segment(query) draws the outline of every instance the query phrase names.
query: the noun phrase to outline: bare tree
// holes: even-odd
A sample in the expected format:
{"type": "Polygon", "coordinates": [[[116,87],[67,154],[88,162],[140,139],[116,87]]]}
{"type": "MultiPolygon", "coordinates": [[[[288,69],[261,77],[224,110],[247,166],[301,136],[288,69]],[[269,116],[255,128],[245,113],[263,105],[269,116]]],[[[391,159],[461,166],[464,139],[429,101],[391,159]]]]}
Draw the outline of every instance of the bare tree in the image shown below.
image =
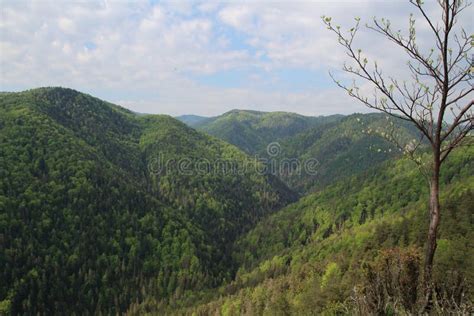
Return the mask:
{"type": "Polygon", "coordinates": [[[411,75],[410,81],[400,81],[390,76],[385,76],[377,63],[369,63],[361,50],[354,47],[354,39],[360,27],[360,19],[356,18],[355,26],[346,32],[339,27],[333,24],[330,17],[322,17],[329,30],[336,34],[339,42],[345,49],[352,62],[350,65],[344,64],[343,70],[354,77],[353,85],[347,85],[335,80],[338,86],[347,91],[349,95],[369,107],[414,124],[421,133],[421,137],[417,143],[409,145],[408,152],[412,154],[422,142],[430,144],[432,156],[428,171],[430,192],[430,200],[429,225],[424,266],[424,280],[426,288],[426,304],[428,304],[432,290],[432,274],[433,260],[437,244],[437,232],[440,220],[439,183],[441,166],[451,152],[458,147],[472,141],[469,135],[473,129],[473,68],[471,50],[474,45],[474,35],[468,34],[464,28],[457,26],[459,14],[472,4],[461,0],[437,0],[442,13],[439,21],[430,16],[422,0],[410,0],[429,28],[435,43],[431,49],[424,51],[417,43],[414,15],[410,15],[407,35],[393,29],[390,20],[374,18],[372,24],[365,26],[370,30],[383,36],[407,53],[409,60],[407,66],[411,75]],[[355,79],[361,79],[374,87],[374,94],[369,98],[363,94],[355,79]]]}

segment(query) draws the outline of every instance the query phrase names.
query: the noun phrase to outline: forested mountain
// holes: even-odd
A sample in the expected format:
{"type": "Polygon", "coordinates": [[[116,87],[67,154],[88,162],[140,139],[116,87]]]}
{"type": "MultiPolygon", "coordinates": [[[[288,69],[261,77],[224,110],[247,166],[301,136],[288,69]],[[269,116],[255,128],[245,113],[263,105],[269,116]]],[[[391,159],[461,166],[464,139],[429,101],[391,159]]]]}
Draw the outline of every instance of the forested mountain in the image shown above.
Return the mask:
{"type": "MultiPolygon", "coordinates": [[[[427,189],[414,163],[408,160],[402,159],[385,163],[381,167],[333,184],[322,191],[303,198],[263,220],[252,230],[240,238],[234,256],[241,266],[235,280],[213,292],[202,292],[191,307],[184,304],[178,315],[301,315],[378,314],[382,315],[408,313],[417,314],[416,303],[421,275],[420,267],[427,228],[427,189]]],[[[446,163],[442,176],[442,202],[444,215],[440,231],[434,276],[438,303],[444,304],[444,310],[434,309],[433,314],[466,313],[472,312],[474,280],[474,249],[471,244],[474,239],[474,148],[466,148],[454,153],[446,163]]],[[[150,300],[148,305],[134,306],[135,312],[154,307],[150,300]]]]}
{"type": "Polygon", "coordinates": [[[305,193],[318,190],[336,180],[365,171],[376,165],[400,154],[397,147],[383,136],[384,131],[388,133],[391,121],[402,138],[410,139],[418,136],[416,129],[406,122],[400,120],[388,121],[386,115],[376,113],[368,114],[356,114],[348,116],[336,115],[324,117],[307,117],[292,113],[280,112],[262,112],[243,110],[233,110],[222,115],[195,123],[187,123],[195,128],[233,144],[245,151],[263,158],[270,158],[282,168],[275,172],[289,187],[301,193],[305,193]],[[297,160],[300,167],[310,159],[317,161],[317,173],[310,173],[290,167],[290,163],[281,163],[297,160]],[[270,143],[278,143],[278,153],[270,157],[267,151],[270,143]]]}
{"type": "Polygon", "coordinates": [[[326,117],[310,117],[288,112],[262,112],[246,110],[232,110],[219,116],[206,119],[189,125],[197,129],[222,139],[236,146],[250,154],[256,154],[263,153],[269,143],[277,141],[282,138],[292,136],[308,129],[338,120],[343,116],[337,115],[326,117]]]}
{"type": "MultiPolygon", "coordinates": [[[[384,137],[387,127],[395,129],[400,139],[410,140],[418,135],[409,125],[399,121],[389,122],[384,115],[372,114],[310,118],[294,114],[232,111],[214,119],[180,118],[190,124],[195,120],[198,131],[169,116],[138,114],[74,90],[61,88],[41,88],[23,92],[0,94],[0,314],[112,314],[203,315],[309,315],[418,313],[414,310],[427,225],[427,187],[415,164],[404,158],[384,137]],[[317,174],[274,173],[248,153],[269,159],[265,164],[295,158],[302,162],[312,158],[318,161],[317,174]],[[277,141],[277,156],[267,152],[268,143],[277,141]],[[247,152],[205,133],[213,134],[239,146],[247,152]],[[307,195],[300,198],[285,183],[307,195]]],[[[474,148],[466,147],[453,152],[442,169],[442,203],[443,217],[435,264],[436,300],[445,302],[443,312],[471,312],[474,286],[474,208],[474,148]]]]}
{"type": "Polygon", "coordinates": [[[185,292],[216,286],[232,277],[235,265],[231,256],[233,241],[250,228],[262,217],[294,200],[296,196],[274,177],[258,174],[255,162],[235,147],[196,131],[169,116],[137,115],[122,108],[70,89],[56,88],[42,88],[19,93],[1,93],[0,98],[0,248],[0,313],[23,314],[94,314],[99,313],[114,314],[128,309],[130,304],[151,295],[164,304],[179,299],[185,292]],[[237,166],[249,166],[239,173],[227,173],[212,165],[213,161],[225,161],[237,166]],[[196,163],[205,160],[206,172],[196,172],[196,163]],[[179,169],[184,158],[189,169],[179,169]]]}
{"type": "Polygon", "coordinates": [[[378,113],[370,114],[354,114],[340,119],[302,132],[294,136],[279,140],[280,148],[280,155],[276,158],[281,160],[296,158],[302,162],[315,159],[318,163],[315,175],[304,172],[299,173],[288,171],[280,173],[280,177],[293,189],[304,193],[319,190],[337,180],[364,172],[392,158],[400,156],[400,149],[394,143],[387,139],[387,135],[394,129],[403,144],[414,138],[419,138],[417,130],[407,122],[400,120],[388,120],[386,116],[378,113]]]}
{"type": "Polygon", "coordinates": [[[202,116],[194,115],[182,115],[175,117],[175,118],[191,127],[196,126],[196,125],[201,123],[206,120],[210,119],[210,118],[202,116]]]}

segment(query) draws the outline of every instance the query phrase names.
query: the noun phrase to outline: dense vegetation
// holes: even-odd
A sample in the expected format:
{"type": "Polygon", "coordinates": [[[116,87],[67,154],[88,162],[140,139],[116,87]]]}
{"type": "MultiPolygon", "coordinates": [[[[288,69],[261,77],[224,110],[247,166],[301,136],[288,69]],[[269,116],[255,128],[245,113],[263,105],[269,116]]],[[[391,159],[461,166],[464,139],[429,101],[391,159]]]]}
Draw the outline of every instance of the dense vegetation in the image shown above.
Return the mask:
{"type": "Polygon", "coordinates": [[[306,172],[297,173],[289,171],[280,173],[280,177],[293,189],[304,193],[319,190],[340,179],[364,172],[390,159],[400,156],[400,149],[394,143],[387,139],[392,130],[396,130],[402,144],[408,140],[417,137],[417,133],[415,129],[405,122],[400,120],[387,120],[386,115],[374,114],[356,114],[344,117],[337,121],[328,123],[280,140],[281,150],[281,159],[298,158],[299,161],[304,162],[310,159],[318,160],[317,173],[313,175],[306,172]]]}
{"type": "Polygon", "coordinates": [[[262,112],[246,110],[233,110],[219,116],[197,121],[194,123],[190,123],[190,126],[226,141],[253,155],[264,153],[268,144],[279,140],[285,137],[293,136],[305,130],[331,122],[339,120],[342,116],[338,115],[323,117],[309,117],[287,112],[262,112]]]}
{"type": "Polygon", "coordinates": [[[215,136],[235,145],[248,153],[264,158],[271,158],[270,163],[274,163],[279,167],[273,173],[281,178],[290,188],[301,193],[306,193],[321,189],[336,180],[365,171],[391,158],[399,156],[399,149],[383,135],[394,128],[388,128],[392,122],[402,140],[417,137],[416,129],[404,121],[391,119],[389,122],[384,114],[356,114],[348,116],[336,115],[324,117],[308,117],[286,112],[262,112],[242,110],[233,110],[220,116],[206,119],[200,117],[190,121],[187,116],[183,116],[183,121],[192,126],[211,135],[215,136]],[[305,172],[304,163],[310,159],[316,159],[318,164],[316,174],[305,172]],[[269,157],[267,150],[267,145],[276,141],[279,145],[279,151],[275,156],[269,157]],[[299,160],[299,169],[289,162],[299,160]]]}
{"type": "MultiPolygon", "coordinates": [[[[413,163],[405,160],[386,163],[383,167],[329,186],[323,191],[308,196],[261,221],[257,226],[238,241],[239,246],[234,255],[241,266],[235,280],[213,293],[203,292],[193,307],[182,308],[178,314],[195,315],[298,315],[371,314],[386,315],[412,313],[417,314],[417,300],[420,294],[422,252],[426,238],[427,216],[426,196],[428,192],[413,163]]],[[[474,309],[474,249],[471,244],[474,239],[474,149],[454,153],[443,170],[443,223],[441,227],[435,267],[436,299],[432,307],[434,314],[453,313],[471,313],[474,309]]]]}
{"type": "Polygon", "coordinates": [[[210,118],[202,116],[194,115],[183,115],[175,117],[175,118],[191,127],[195,126],[209,119],[210,118]]]}
{"type": "MultiPolygon", "coordinates": [[[[398,150],[386,141],[381,133],[388,124],[385,116],[374,114],[310,118],[294,114],[235,111],[210,119],[194,118],[197,128],[217,135],[247,151],[195,130],[168,116],[140,115],[73,90],[60,88],[40,88],[22,93],[0,93],[0,314],[115,314],[125,312],[133,314],[240,315],[387,314],[416,313],[416,301],[419,296],[420,269],[427,225],[426,184],[413,163],[400,157],[398,150]],[[272,141],[279,141],[281,151],[275,160],[295,157],[301,160],[317,158],[320,163],[317,175],[261,174],[262,165],[247,153],[258,154],[267,158],[266,147],[272,141]],[[302,192],[313,192],[299,199],[283,182],[302,192]]],[[[442,199],[443,219],[435,266],[436,300],[433,304],[433,312],[473,312],[474,260],[474,190],[474,148],[462,148],[448,158],[442,174],[442,199]]],[[[407,125],[395,121],[395,128],[402,138],[411,139],[416,133],[407,125]]]]}
{"type": "Polygon", "coordinates": [[[295,196],[275,178],[258,174],[253,167],[242,173],[197,172],[179,173],[176,164],[155,165],[159,158],[165,163],[187,157],[192,162],[204,158],[211,162],[219,159],[242,165],[253,161],[236,148],[187,127],[175,119],[164,116],[138,116],[124,109],[70,89],[44,88],[20,93],[5,93],[0,96],[0,248],[0,305],[2,312],[8,311],[13,314],[90,313],[115,313],[126,310],[131,302],[140,302],[146,292],[166,302],[179,299],[186,291],[216,286],[233,275],[234,267],[231,255],[233,240],[254,225],[259,218],[293,200],[295,196]]]}

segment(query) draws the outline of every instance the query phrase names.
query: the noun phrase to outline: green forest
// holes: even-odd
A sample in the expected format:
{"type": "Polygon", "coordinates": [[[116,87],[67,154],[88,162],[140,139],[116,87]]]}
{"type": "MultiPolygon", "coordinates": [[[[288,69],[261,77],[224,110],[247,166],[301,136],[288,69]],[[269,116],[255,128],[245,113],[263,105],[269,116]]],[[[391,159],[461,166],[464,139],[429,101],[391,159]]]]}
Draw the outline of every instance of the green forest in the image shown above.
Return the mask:
{"type": "Polygon", "coordinates": [[[452,316],[474,316],[474,0],[335,1],[103,0],[0,0],[0,316],[108,315],[125,316],[452,316]]]}
{"type": "MultiPolygon", "coordinates": [[[[167,315],[271,315],[416,314],[428,220],[428,187],[416,165],[378,132],[386,126],[387,116],[382,114],[362,114],[309,117],[291,113],[235,110],[213,118],[139,114],[68,88],[39,88],[22,92],[0,93],[0,315],[92,314],[167,315]],[[319,161],[317,174],[271,174],[255,156],[278,159],[295,158],[302,160],[314,157],[319,161]],[[281,146],[279,156],[270,157],[266,145],[275,141],[281,146]]],[[[472,313],[474,296],[474,147],[462,147],[452,153],[446,161],[441,172],[441,203],[443,211],[434,268],[435,295],[432,313],[472,313]]],[[[395,127],[405,140],[418,136],[417,130],[404,121],[394,120],[395,127]]],[[[429,160],[429,154],[422,151],[421,160],[429,160]]]]}
{"type": "Polygon", "coordinates": [[[70,89],[44,88],[20,93],[5,93],[0,96],[0,187],[1,277],[0,296],[2,310],[17,314],[42,314],[61,313],[72,314],[119,313],[127,310],[132,302],[142,301],[147,295],[167,300],[177,299],[189,291],[217,286],[232,278],[236,267],[232,259],[232,246],[235,240],[264,216],[296,199],[296,195],[276,178],[258,174],[253,167],[241,174],[220,174],[216,172],[189,175],[181,173],[171,165],[160,173],[150,172],[150,161],[161,155],[166,159],[192,158],[225,159],[237,164],[254,163],[236,147],[200,133],[167,116],[137,116],[131,112],[70,89]]]}
{"type": "Polygon", "coordinates": [[[279,112],[263,112],[243,110],[234,110],[217,117],[196,119],[189,121],[189,116],[177,117],[190,126],[206,133],[220,138],[240,148],[252,156],[266,157],[281,161],[288,159],[297,159],[301,161],[311,158],[318,160],[317,174],[313,175],[303,172],[299,174],[290,170],[281,173],[280,178],[293,190],[301,194],[320,189],[332,182],[351,174],[367,170],[389,159],[400,156],[399,148],[394,144],[381,135],[385,129],[388,122],[393,123],[401,139],[410,139],[418,137],[419,133],[413,126],[402,120],[388,120],[388,116],[380,113],[326,116],[322,117],[308,117],[293,113],[279,112]],[[279,152],[276,157],[268,157],[267,146],[275,141],[280,145],[279,152]]]}

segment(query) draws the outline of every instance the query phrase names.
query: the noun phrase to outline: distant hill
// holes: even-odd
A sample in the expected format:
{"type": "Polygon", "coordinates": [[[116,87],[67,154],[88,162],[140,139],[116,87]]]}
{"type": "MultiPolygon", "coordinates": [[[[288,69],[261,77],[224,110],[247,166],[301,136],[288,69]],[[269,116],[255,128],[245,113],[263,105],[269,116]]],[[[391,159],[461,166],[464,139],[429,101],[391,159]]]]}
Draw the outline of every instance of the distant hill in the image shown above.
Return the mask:
{"type": "MultiPolygon", "coordinates": [[[[346,116],[339,115],[312,117],[303,116],[295,113],[279,112],[263,112],[243,110],[233,110],[222,115],[204,120],[193,125],[193,127],[235,145],[250,154],[277,161],[279,166],[285,165],[281,161],[299,160],[301,167],[305,161],[313,160],[317,161],[316,174],[286,170],[278,170],[277,174],[293,189],[302,193],[318,190],[338,179],[364,171],[399,154],[398,148],[374,131],[384,129],[388,123],[385,115],[377,113],[367,114],[357,114],[346,116]],[[269,156],[267,152],[270,143],[279,143],[277,156],[269,156]]],[[[418,133],[415,128],[401,120],[395,120],[397,131],[407,139],[417,137],[418,133]]]]}
{"type": "Polygon", "coordinates": [[[295,195],[275,177],[259,174],[256,168],[248,168],[242,173],[222,173],[212,163],[216,161],[228,161],[237,166],[256,164],[247,155],[234,146],[199,132],[168,116],[156,115],[137,115],[125,109],[71,89],[59,88],[41,88],[18,93],[0,94],[0,278],[0,309],[8,314],[94,314],[100,312],[107,314],[120,314],[133,302],[141,301],[145,292],[161,298],[177,300],[186,291],[219,285],[233,274],[232,247],[233,241],[256,224],[259,219],[295,200],[295,195]],[[203,160],[210,163],[206,172],[197,172],[196,165],[185,171],[178,162],[195,163],[203,160]]]}
{"type": "Polygon", "coordinates": [[[288,112],[262,112],[246,110],[232,110],[221,115],[207,119],[193,125],[193,127],[199,130],[222,139],[240,148],[250,154],[256,154],[262,152],[270,142],[278,141],[279,139],[295,135],[305,130],[341,119],[344,116],[338,115],[323,117],[310,117],[288,112]]]}
{"type": "Polygon", "coordinates": [[[193,127],[211,118],[202,116],[195,115],[183,115],[175,117],[178,120],[188,125],[189,126],[193,127]]]}
{"type": "MultiPolygon", "coordinates": [[[[291,137],[284,138],[279,141],[281,159],[297,158],[301,163],[312,159],[317,161],[316,173],[311,175],[307,172],[283,174],[281,178],[292,188],[301,192],[309,192],[321,189],[334,181],[366,171],[375,166],[400,155],[399,148],[385,138],[383,134],[389,124],[386,116],[378,113],[370,114],[353,114],[336,121],[307,130],[291,137]]],[[[399,137],[406,140],[418,138],[418,131],[407,122],[400,120],[392,120],[394,127],[399,137]]]]}

